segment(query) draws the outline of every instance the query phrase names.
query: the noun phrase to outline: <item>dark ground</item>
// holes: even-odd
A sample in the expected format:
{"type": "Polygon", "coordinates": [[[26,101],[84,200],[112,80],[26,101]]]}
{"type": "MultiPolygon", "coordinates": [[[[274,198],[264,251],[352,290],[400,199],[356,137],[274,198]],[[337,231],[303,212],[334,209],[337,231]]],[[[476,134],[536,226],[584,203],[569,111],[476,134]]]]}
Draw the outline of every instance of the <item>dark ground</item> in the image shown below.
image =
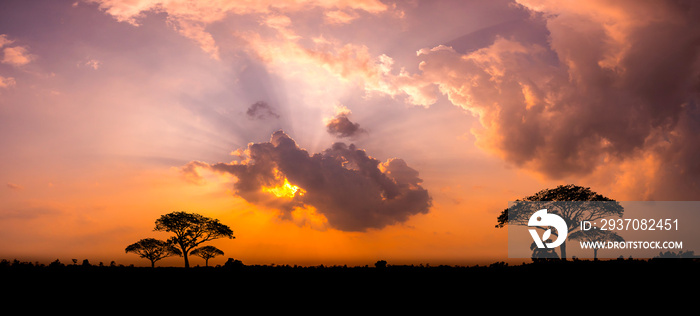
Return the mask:
{"type": "Polygon", "coordinates": [[[696,310],[697,286],[700,279],[700,260],[674,259],[544,262],[516,265],[497,263],[487,266],[434,266],[337,267],[246,266],[239,262],[218,267],[194,267],[190,268],[62,265],[40,266],[25,263],[4,261],[0,266],[0,301],[11,314],[69,314],[145,315],[189,314],[298,315],[404,314],[451,315],[460,314],[529,315],[533,314],[558,315],[569,314],[594,316],[616,314],[672,314],[696,310]]]}
{"type": "Polygon", "coordinates": [[[643,260],[620,259],[603,261],[555,261],[516,265],[497,263],[487,266],[458,267],[454,266],[396,266],[389,264],[383,267],[339,267],[247,266],[238,262],[216,267],[171,268],[161,267],[154,268],[115,266],[60,265],[42,265],[5,261],[0,266],[0,283],[6,294],[21,295],[25,293],[60,296],[69,293],[89,296],[120,295],[139,297],[155,294],[180,295],[221,295],[245,293],[249,294],[294,296],[306,293],[312,296],[337,295],[363,295],[369,297],[380,297],[387,294],[398,294],[405,298],[456,297],[470,293],[499,296],[509,292],[535,294],[545,301],[552,295],[573,295],[602,296],[619,295],[643,297],[654,296],[658,298],[682,293],[687,285],[697,297],[697,286],[700,279],[700,261],[696,259],[659,259],[643,260]]]}

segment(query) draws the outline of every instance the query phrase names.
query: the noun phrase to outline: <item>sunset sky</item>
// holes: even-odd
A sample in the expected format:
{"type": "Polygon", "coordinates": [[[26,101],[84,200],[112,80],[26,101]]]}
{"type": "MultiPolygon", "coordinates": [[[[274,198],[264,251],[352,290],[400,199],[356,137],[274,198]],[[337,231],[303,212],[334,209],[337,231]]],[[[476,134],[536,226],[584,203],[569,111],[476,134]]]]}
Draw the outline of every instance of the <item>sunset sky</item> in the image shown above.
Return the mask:
{"type": "MultiPolygon", "coordinates": [[[[578,184],[619,201],[700,201],[700,3],[689,1],[516,1],[260,0],[158,0],[8,1],[0,5],[0,259],[69,263],[71,259],[149,266],[151,262],[123,252],[126,246],[146,237],[168,239],[167,233],[153,231],[155,219],[172,211],[196,212],[219,220],[233,229],[236,239],[211,242],[226,253],[208,262],[215,265],[234,257],[246,264],[366,265],[383,258],[391,264],[472,265],[507,260],[507,229],[494,227],[498,215],[511,201],[560,184],[578,184]]],[[[157,266],[182,265],[181,257],[158,261],[157,266]]],[[[192,257],[190,263],[204,265],[203,259],[192,257]]]]}

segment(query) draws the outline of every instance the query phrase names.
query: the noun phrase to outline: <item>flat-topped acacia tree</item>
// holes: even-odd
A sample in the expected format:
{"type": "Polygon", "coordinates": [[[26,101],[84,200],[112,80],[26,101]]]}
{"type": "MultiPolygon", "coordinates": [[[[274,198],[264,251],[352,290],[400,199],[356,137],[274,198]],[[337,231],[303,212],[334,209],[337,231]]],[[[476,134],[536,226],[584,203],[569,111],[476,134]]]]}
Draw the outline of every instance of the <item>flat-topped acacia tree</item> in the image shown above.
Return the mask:
{"type": "Polygon", "coordinates": [[[208,267],[208,260],[215,257],[219,255],[224,255],[223,251],[213,246],[208,245],[210,246],[203,246],[195,249],[190,253],[193,255],[199,256],[205,260],[205,267],[208,267]]]}
{"type": "Polygon", "coordinates": [[[221,238],[227,238],[234,239],[233,232],[228,226],[221,223],[216,219],[209,218],[195,213],[177,212],[173,212],[161,216],[155,223],[155,231],[163,231],[176,234],[168,240],[180,249],[185,262],[185,268],[189,268],[189,264],[188,255],[192,249],[205,242],[221,238]]]}
{"type": "Polygon", "coordinates": [[[160,240],[152,238],[146,238],[140,240],[137,242],[130,245],[125,248],[125,253],[135,253],[141,257],[151,261],[151,268],[155,267],[155,262],[170,256],[181,255],[181,251],[173,246],[170,242],[160,240]]]}
{"type": "MultiPolygon", "coordinates": [[[[571,184],[567,185],[560,185],[553,189],[545,189],[525,198],[517,200],[497,217],[497,228],[501,228],[507,225],[528,225],[529,217],[536,210],[548,208],[550,212],[558,215],[566,222],[569,236],[578,230],[582,221],[594,221],[598,219],[609,217],[619,217],[623,216],[624,208],[616,201],[597,193],[586,187],[571,184]],[[566,202],[605,202],[603,203],[568,203],[566,202]]],[[[561,259],[566,260],[566,241],[560,245],[561,259]]],[[[559,232],[551,233],[558,236],[559,232]]]]}

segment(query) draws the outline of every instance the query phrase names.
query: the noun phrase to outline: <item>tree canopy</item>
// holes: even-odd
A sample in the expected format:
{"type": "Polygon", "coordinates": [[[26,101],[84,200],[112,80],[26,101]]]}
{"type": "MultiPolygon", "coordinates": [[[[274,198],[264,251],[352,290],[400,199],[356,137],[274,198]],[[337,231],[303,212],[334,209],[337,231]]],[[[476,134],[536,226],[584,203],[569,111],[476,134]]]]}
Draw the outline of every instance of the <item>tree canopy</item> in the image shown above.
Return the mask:
{"type": "Polygon", "coordinates": [[[161,216],[155,223],[155,230],[173,233],[176,236],[170,237],[170,242],[179,247],[183,255],[185,262],[185,267],[189,267],[188,255],[191,250],[205,242],[221,238],[227,238],[234,239],[233,232],[227,225],[220,223],[218,219],[214,219],[195,213],[177,212],[173,212],[161,216]]]}
{"type": "MultiPolygon", "coordinates": [[[[569,236],[579,229],[581,221],[594,221],[598,219],[614,216],[621,217],[624,211],[623,207],[614,200],[597,193],[586,187],[570,184],[568,185],[560,185],[553,189],[544,189],[530,196],[515,201],[498,216],[496,227],[501,228],[508,224],[513,225],[528,225],[528,221],[531,214],[540,209],[546,209],[550,212],[558,215],[566,222],[569,236]],[[603,202],[601,203],[572,203],[574,202],[603,202]]],[[[560,247],[562,259],[566,259],[566,241],[560,247]]],[[[554,235],[559,235],[557,231],[554,235]]]]}
{"type": "Polygon", "coordinates": [[[199,256],[205,260],[205,266],[208,266],[208,260],[215,257],[219,255],[224,255],[223,251],[213,246],[204,246],[195,249],[190,253],[193,255],[199,256]]]}
{"type": "Polygon", "coordinates": [[[151,261],[151,267],[155,267],[155,262],[167,257],[177,255],[182,255],[182,252],[171,243],[153,238],[142,239],[126,247],[125,252],[128,253],[135,253],[141,257],[151,261]]]}

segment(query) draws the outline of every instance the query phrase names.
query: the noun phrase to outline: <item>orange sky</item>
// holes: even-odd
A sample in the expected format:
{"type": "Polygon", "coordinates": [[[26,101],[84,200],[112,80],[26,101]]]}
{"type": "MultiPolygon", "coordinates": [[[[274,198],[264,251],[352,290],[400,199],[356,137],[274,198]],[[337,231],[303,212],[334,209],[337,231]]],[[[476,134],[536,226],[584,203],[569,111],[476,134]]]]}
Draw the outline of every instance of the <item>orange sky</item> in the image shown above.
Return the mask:
{"type": "MultiPolygon", "coordinates": [[[[697,200],[700,192],[698,83],[700,71],[698,48],[700,10],[694,3],[687,8],[666,2],[606,1],[379,1],[119,1],[95,0],[87,1],[8,1],[0,14],[0,218],[0,258],[47,262],[77,260],[147,266],[151,263],[123,251],[127,245],[147,237],[167,239],[167,233],[153,231],[155,219],[171,211],[197,212],[231,226],[237,239],[213,241],[226,255],[209,260],[214,266],[234,257],[247,264],[364,265],[383,259],[392,264],[468,265],[507,261],[507,230],[494,228],[497,216],[511,201],[560,184],[576,183],[618,200],[697,200]],[[271,170],[305,194],[295,199],[274,196],[257,182],[271,180],[264,172],[271,170]],[[294,145],[283,151],[272,134],[281,130],[294,145]],[[268,149],[257,160],[249,158],[251,143],[268,149]],[[316,212],[304,218],[302,210],[316,212]]],[[[181,265],[182,258],[167,258],[156,265],[181,265]]],[[[193,265],[205,263],[200,258],[190,258],[193,265]]]]}

